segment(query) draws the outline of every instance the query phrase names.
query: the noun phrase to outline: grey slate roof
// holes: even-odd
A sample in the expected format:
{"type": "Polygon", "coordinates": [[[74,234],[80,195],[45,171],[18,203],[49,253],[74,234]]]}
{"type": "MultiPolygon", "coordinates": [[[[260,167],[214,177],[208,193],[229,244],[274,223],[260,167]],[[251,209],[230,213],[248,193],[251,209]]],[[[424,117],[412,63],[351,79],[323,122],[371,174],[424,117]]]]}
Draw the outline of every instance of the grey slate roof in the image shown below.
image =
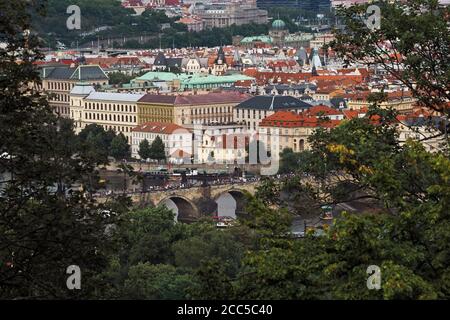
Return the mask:
{"type": "Polygon", "coordinates": [[[155,59],[154,63],[152,63],[156,66],[176,67],[181,67],[183,64],[183,58],[166,58],[162,52],[159,52],[155,59]]]}
{"type": "Polygon", "coordinates": [[[307,103],[293,97],[289,96],[284,96],[280,95],[272,96],[267,95],[265,96],[256,96],[249,99],[243,102],[236,106],[236,108],[241,109],[271,110],[302,109],[307,109],[311,107],[311,105],[307,103]]]}
{"type": "Polygon", "coordinates": [[[71,79],[76,80],[74,79],[83,80],[97,80],[104,79],[104,80],[108,79],[107,75],[105,74],[100,66],[90,65],[80,65],[75,71],[71,77],[71,79]]]}
{"type": "Polygon", "coordinates": [[[154,65],[161,66],[165,66],[166,64],[166,59],[163,53],[161,52],[159,52],[156,57],[154,63],[154,65]]]}
{"type": "Polygon", "coordinates": [[[73,67],[62,66],[64,67],[47,67],[42,70],[41,75],[43,79],[62,80],[78,80],[82,81],[91,80],[107,80],[108,76],[104,73],[101,67],[97,65],[81,65],[75,68],[73,67]]]}
{"type": "Polygon", "coordinates": [[[346,108],[347,106],[347,104],[345,99],[340,97],[335,97],[331,99],[330,98],[330,102],[333,107],[337,109],[341,108],[339,107],[346,108]]]}

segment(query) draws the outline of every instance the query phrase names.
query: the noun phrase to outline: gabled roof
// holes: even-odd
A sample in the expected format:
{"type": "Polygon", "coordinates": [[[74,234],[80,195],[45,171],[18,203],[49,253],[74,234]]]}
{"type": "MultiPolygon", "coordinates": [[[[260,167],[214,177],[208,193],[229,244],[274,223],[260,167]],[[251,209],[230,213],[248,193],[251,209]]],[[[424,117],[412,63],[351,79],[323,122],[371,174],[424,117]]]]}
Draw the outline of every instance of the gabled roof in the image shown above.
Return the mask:
{"type": "Polygon", "coordinates": [[[249,99],[239,104],[236,108],[241,109],[248,109],[271,110],[296,109],[307,109],[313,106],[307,103],[293,97],[289,96],[276,95],[274,96],[266,95],[268,96],[256,96],[249,99]]]}
{"type": "Polygon", "coordinates": [[[92,65],[80,65],[75,71],[71,77],[71,80],[100,80],[100,79],[104,80],[109,79],[100,66],[92,65]]]}
{"type": "Polygon", "coordinates": [[[279,111],[267,117],[262,120],[260,126],[263,127],[281,127],[285,128],[294,127],[333,127],[337,126],[340,122],[340,120],[324,120],[314,117],[303,114],[298,114],[294,112],[288,111],[279,111]]]}
{"type": "Polygon", "coordinates": [[[44,68],[42,71],[42,75],[43,79],[62,80],[78,80],[82,81],[95,80],[105,80],[109,79],[100,66],[96,65],[80,65],[79,67],[73,68],[65,66],[60,67],[56,67],[44,68]]]}
{"type": "Polygon", "coordinates": [[[245,94],[235,91],[227,91],[223,92],[210,92],[206,94],[192,95],[183,95],[177,96],[175,103],[177,105],[192,105],[215,104],[234,103],[238,103],[248,99],[250,95],[245,94]]]}
{"type": "Polygon", "coordinates": [[[70,95],[75,95],[86,96],[90,94],[91,92],[95,92],[95,88],[90,84],[86,83],[77,83],[72,89],[70,92],[70,95]]]}
{"type": "Polygon", "coordinates": [[[312,107],[307,111],[309,115],[313,115],[316,116],[320,114],[329,115],[342,115],[342,112],[333,108],[323,105],[318,105],[312,107]]]}
{"type": "Polygon", "coordinates": [[[214,104],[237,103],[241,102],[249,98],[251,95],[243,94],[237,91],[226,91],[224,92],[210,92],[206,94],[190,95],[167,95],[147,94],[142,97],[138,102],[149,103],[158,103],[176,105],[195,105],[214,104]]]}
{"type": "Polygon", "coordinates": [[[183,132],[187,133],[189,130],[183,127],[173,123],[153,122],[146,122],[132,129],[133,132],[143,132],[154,133],[167,134],[171,134],[176,131],[183,132]]]}
{"type": "Polygon", "coordinates": [[[166,59],[163,53],[161,52],[159,52],[156,57],[154,63],[154,65],[160,66],[158,65],[165,66],[166,64],[166,59]]]}

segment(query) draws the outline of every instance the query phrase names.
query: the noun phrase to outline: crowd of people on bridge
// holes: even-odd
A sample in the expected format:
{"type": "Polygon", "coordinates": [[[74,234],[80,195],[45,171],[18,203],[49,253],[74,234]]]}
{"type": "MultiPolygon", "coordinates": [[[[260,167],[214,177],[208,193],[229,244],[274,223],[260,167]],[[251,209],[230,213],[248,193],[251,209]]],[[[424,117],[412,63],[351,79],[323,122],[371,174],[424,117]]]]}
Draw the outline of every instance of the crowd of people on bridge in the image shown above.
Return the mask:
{"type": "MultiPolygon", "coordinates": [[[[127,189],[125,193],[128,195],[143,193],[148,193],[165,191],[185,189],[207,186],[232,185],[241,185],[258,182],[264,179],[277,179],[275,180],[290,179],[296,175],[292,173],[290,174],[279,174],[272,176],[258,176],[254,175],[245,177],[225,176],[219,176],[211,180],[204,180],[200,179],[196,180],[180,181],[169,181],[161,185],[147,185],[139,187],[138,185],[132,185],[133,189],[127,189]]],[[[105,197],[117,194],[122,194],[124,193],[123,189],[114,190],[112,189],[102,190],[93,195],[99,197],[105,197]]]]}

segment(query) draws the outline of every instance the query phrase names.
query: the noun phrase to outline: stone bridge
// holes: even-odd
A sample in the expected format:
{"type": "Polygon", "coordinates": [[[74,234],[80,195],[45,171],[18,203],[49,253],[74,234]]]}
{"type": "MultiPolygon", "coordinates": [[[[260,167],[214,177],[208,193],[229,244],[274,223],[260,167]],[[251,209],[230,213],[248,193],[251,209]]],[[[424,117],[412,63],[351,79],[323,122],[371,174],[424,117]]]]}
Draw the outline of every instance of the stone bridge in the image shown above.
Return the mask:
{"type": "Polygon", "coordinates": [[[246,204],[246,193],[254,195],[257,186],[260,182],[249,182],[247,183],[241,183],[225,185],[216,185],[159,191],[155,191],[142,194],[136,194],[132,196],[133,202],[138,203],[141,207],[165,205],[176,214],[177,220],[186,222],[193,221],[203,216],[211,216],[216,214],[236,217],[243,212],[246,204]]]}

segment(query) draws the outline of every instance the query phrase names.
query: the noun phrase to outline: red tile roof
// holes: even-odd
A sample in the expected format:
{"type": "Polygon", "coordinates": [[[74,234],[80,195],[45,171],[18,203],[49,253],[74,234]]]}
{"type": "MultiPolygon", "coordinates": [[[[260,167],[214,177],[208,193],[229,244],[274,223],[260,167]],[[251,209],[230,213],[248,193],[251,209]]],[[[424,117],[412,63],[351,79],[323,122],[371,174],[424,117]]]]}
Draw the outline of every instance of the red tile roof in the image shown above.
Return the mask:
{"type": "Polygon", "coordinates": [[[325,115],[342,115],[342,112],[333,108],[323,105],[319,105],[309,108],[306,112],[309,114],[307,115],[315,116],[319,115],[321,113],[325,115]]]}
{"type": "Polygon", "coordinates": [[[288,111],[278,111],[272,115],[267,117],[262,120],[260,126],[263,127],[281,127],[285,128],[292,127],[333,127],[337,126],[341,122],[338,120],[325,120],[319,119],[315,117],[309,116],[288,111]]]}
{"type": "Polygon", "coordinates": [[[170,155],[173,158],[178,158],[182,159],[183,158],[190,158],[191,156],[191,154],[183,150],[177,149],[170,155]]]}
{"type": "Polygon", "coordinates": [[[239,103],[248,99],[252,96],[242,93],[235,91],[225,91],[223,92],[210,92],[206,94],[188,95],[169,95],[147,94],[142,97],[138,102],[154,103],[158,103],[176,105],[199,105],[218,104],[235,103],[239,103]]]}
{"type": "Polygon", "coordinates": [[[241,93],[237,91],[225,91],[223,92],[210,92],[206,94],[190,95],[183,95],[177,96],[175,103],[177,105],[193,105],[214,104],[239,103],[246,100],[250,98],[251,96],[247,94],[241,93]]]}
{"type": "Polygon", "coordinates": [[[174,104],[177,97],[172,95],[167,95],[149,94],[145,94],[139,101],[139,102],[152,103],[170,104],[174,104]]]}
{"type": "Polygon", "coordinates": [[[171,134],[175,131],[178,130],[186,132],[188,132],[188,129],[173,123],[151,122],[146,122],[132,129],[133,132],[145,132],[152,133],[171,134]]]}

